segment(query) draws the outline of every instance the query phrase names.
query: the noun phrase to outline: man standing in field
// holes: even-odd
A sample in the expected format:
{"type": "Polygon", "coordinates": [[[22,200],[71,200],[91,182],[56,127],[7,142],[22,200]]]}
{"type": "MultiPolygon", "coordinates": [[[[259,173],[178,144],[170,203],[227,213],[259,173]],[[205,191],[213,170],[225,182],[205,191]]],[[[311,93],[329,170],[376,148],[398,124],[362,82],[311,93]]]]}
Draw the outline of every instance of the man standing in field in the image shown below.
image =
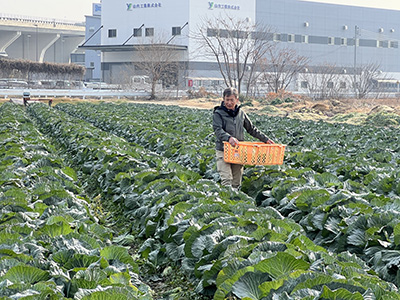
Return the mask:
{"type": "Polygon", "coordinates": [[[236,146],[238,142],[244,140],[244,128],[251,135],[261,141],[270,144],[275,143],[254,126],[244,111],[240,109],[237,89],[233,88],[226,88],[223,93],[223,100],[220,106],[215,106],[213,114],[213,129],[216,136],[216,151],[217,169],[221,178],[221,184],[224,186],[230,186],[235,189],[239,189],[242,181],[243,165],[234,164],[228,163],[224,161],[224,149],[223,142],[225,141],[229,142],[232,146],[236,146]]]}

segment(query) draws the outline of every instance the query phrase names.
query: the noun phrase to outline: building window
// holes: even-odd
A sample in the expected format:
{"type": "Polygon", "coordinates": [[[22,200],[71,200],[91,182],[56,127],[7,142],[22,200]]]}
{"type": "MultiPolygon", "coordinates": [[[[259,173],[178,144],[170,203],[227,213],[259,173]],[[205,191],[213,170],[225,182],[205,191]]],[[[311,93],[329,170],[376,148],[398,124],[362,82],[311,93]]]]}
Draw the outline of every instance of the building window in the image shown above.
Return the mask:
{"type": "Polygon", "coordinates": [[[83,63],[84,65],[85,61],[85,55],[82,53],[74,53],[72,54],[71,55],[71,62],[74,63],[79,63],[77,64],[83,63]]]}
{"type": "Polygon", "coordinates": [[[294,34],[288,34],[287,39],[288,42],[294,42],[295,41],[295,37],[294,34]]]}
{"type": "Polygon", "coordinates": [[[230,31],[229,31],[225,29],[221,29],[223,30],[218,30],[218,33],[219,37],[225,38],[229,38],[231,35],[230,36],[230,31]]]}
{"type": "Polygon", "coordinates": [[[150,36],[154,36],[154,28],[146,28],[145,31],[145,36],[149,37],[150,36]]]}
{"type": "Polygon", "coordinates": [[[247,36],[248,35],[247,32],[239,30],[233,30],[231,33],[231,35],[235,38],[245,39],[247,36]]]}
{"type": "Polygon", "coordinates": [[[108,32],[108,37],[111,38],[115,38],[117,35],[117,30],[115,29],[109,29],[108,32]]]}
{"type": "Polygon", "coordinates": [[[387,41],[378,40],[377,46],[380,48],[388,48],[389,46],[389,42],[387,41]]]}
{"type": "Polygon", "coordinates": [[[142,28],[134,28],[133,31],[133,36],[136,37],[141,37],[142,35],[142,28]]]}
{"type": "Polygon", "coordinates": [[[94,62],[90,62],[90,67],[94,67],[94,62]]]}
{"type": "Polygon", "coordinates": [[[308,82],[306,81],[301,81],[301,88],[307,89],[308,87],[308,82]]]}
{"type": "Polygon", "coordinates": [[[340,44],[343,45],[347,45],[347,38],[341,38],[340,44]]]}
{"type": "Polygon", "coordinates": [[[302,35],[302,43],[308,43],[309,37],[308,35],[302,35]]]}
{"type": "Polygon", "coordinates": [[[181,27],[172,27],[172,34],[173,36],[177,35],[181,35],[181,27]]]}
{"type": "Polygon", "coordinates": [[[207,36],[209,37],[213,37],[217,36],[217,31],[216,29],[208,28],[207,31],[207,36]]]}
{"type": "Polygon", "coordinates": [[[333,89],[334,87],[334,83],[332,81],[328,81],[330,82],[327,82],[327,88],[329,89],[333,89]]]}
{"type": "Polygon", "coordinates": [[[332,37],[328,37],[328,44],[330,45],[334,45],[334,38],[332,37]]]}
{"type": "Polygon", "coordinates": [[[275,41],[281,41],[281,35],[279,34],[274,34],[273,39],[275,41]]]}
{"type": "Polygon", "coordinates": [[[346,86],[346,82],[342,81],[341,83],[340,81],[340,88],[342,89],[346,89],[347,85],[346,86]]]}
{"type": "Polygon", "coordinates": [[[396,41],[390,41],[389,44],[389,48],[398,48],[398,42],[396,41]]]}

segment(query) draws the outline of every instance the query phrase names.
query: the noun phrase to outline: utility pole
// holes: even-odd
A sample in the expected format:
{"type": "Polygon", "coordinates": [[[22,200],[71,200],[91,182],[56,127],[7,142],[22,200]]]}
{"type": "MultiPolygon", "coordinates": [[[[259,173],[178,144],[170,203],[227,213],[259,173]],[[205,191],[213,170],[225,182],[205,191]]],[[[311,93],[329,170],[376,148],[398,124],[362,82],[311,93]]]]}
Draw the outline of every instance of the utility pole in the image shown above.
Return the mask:
{"type": "Polygon", "coordinates": [[[357,96],[357,85],[356,76],[357,58],[357,38],[359,34],[359,28],[356,24],[355,27],[354,44],[354,68],[353,72],[354,80],[354,87],[355,99],[357,96]]]}

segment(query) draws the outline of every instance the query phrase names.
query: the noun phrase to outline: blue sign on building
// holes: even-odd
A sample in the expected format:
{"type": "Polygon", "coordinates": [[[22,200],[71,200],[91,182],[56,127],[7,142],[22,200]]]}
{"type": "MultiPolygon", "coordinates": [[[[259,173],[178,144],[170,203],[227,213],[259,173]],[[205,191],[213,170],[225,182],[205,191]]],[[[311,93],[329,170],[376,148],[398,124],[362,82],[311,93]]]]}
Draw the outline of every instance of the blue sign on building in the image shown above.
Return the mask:
{"type": "Polygon", "coordinates": [[[101,4],[99,3],[93,3],[92,10],[93,15],[96,16],[100,16],[101,14],[101,4]]]}
{"type": "Polygon", "coordinates": [[[151,8],[157,8],[161,7],[161,3],[159,2],[154,2],[152,3],[143,3],[137,4],[129,3],[125,4],[127,5],[127,10],[130,11],[134,10],[134,9],[151,8]]]}
{"type": "Polygon", "coordinates": [[[208,2],[209,6],[209,9],[213,10],[214,9],[218,9],[235,10],[240,10],[240,6],[239,5],[225,4],[218,3],[212,2],[208,2]]]}

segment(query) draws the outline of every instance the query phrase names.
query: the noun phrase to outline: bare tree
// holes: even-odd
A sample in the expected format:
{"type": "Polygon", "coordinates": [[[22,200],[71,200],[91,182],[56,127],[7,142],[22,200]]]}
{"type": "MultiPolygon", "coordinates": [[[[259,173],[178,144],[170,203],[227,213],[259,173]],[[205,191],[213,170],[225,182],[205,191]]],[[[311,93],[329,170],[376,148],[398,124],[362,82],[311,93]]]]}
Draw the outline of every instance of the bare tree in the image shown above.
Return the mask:
{"type": "Polygon", "coordinates": [[[134,60],[135,75],[144,75],[149,77],[151,92],[150,99],[156,99],[156,87],[159,82],[162,82],[163,86],[176,85],[178,80],[179,64],[180,52],[176,46],[165,42],[168,40],[161,38],[152,39],[148,44],[135,45],[134,60]]]}
{"type": "Polygon", "coordinates": [[[364,98],[373,91],[376,86],[376,81],[379,76],[382,76],[381,72],[379,69],[379,65],[374,63],[370,63],[362,66],[357,70],[355,70],[355,73],[352,78],[352,84],[355,91],[356,97],[360,99],[364,98]]]}
{"type": "Polygon", "coordinates": [[[309,61],[309,58],[302,56],[297,54],[296,50],[287,48],[279,49],[270,48],[269,51],[268,61],[263,72],[262,80],[266,82],[270,90],[276,93],[280,90],[286,90],[289,85],[296,76],[305,68],[309,61]]]}
{"type": "Polygon", "coordinates": [[[271,45],[271,32],[266,27],[252,23],[249,19],[238,19],[228,16],[211,19],[205,19],[195,33],[192,33],[193,38],[198,41],[199,48],[199,52],[204,54],[211,59],[216,60],[221,74],[226,85],[238,88],[240,94],[243,82],[246,80],[246,90],[249,91],[253,78],[257,72],[255,67],[260,59],[264,57],[271,45]]]}
{"type": "Polygon", "coordinates": [[[337,99],[342,95],[348,84],[342,84],[347,81],[348,75],[344,75],[340,73],[341,68],[338,68],[334,65],[328,64],[330,63],[326,63],[320,66],[312,68],[308,67],[305,70],[300,76],[301,80],[307,82],[307,90],[310,97],[315,100],[320,99],[326,99],[330,98],[337,99]]]}

